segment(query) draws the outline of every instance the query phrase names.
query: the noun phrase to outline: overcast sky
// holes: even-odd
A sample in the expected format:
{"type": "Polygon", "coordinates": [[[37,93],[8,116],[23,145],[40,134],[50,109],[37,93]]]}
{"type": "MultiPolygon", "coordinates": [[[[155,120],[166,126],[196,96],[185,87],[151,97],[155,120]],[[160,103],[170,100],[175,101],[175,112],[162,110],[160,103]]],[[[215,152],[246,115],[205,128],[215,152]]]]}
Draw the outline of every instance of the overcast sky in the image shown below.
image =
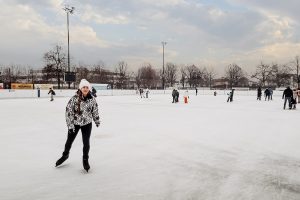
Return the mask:
{"type": "Polygon", "coordinates": [[[0,16],[0,65],[12,64],[30,65],[36,68],[44,66],[43,54],[53,48],[55,44],[61,44],[67,51],[67,39],[66,14],[62,8],[66,3],[76,8],[74,13],[70,18],[70,51],[73,64],[83,63],[88,64],[95,64],[102,60],[108,67],[115,67],[118,61],[126,61],[131,69],[135,70],[144,63],[150,63],[157,68],[162,67],[162,41],[166,41],[165,54],[165,62],[172,62],[179,65],[194,64],[198,66],[213,68],[221,74],[229,63],[237,63],[250,74],[261,61],[266,62],[288,63],[300,54],[300,28],[299,24],[300,14],[300,0],[161,0],[42,0],[0,0],[1,11],[0,16]]]}

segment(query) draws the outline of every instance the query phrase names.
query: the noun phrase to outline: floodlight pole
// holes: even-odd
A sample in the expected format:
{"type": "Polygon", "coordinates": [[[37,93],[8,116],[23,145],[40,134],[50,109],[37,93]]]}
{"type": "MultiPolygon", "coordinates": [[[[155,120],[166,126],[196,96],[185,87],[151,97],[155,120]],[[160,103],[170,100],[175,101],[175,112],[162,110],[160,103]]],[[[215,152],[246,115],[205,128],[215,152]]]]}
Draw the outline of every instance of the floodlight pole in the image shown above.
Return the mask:
{"type": "MultiPolygon", "coordinates": [[[[70,77],[70,59],[69,44],[69,14],[72,14],[74,11],[75,7],[70,7],[66,5],[66,6],[62,9],[66,11],[67,15],[67,28],[68,44],[68,74],[70,77]]],[[[68,89],[70,89],[70,81],[68,81],[68,89]]]]}
{"type": "Polygon", "coordinates": [[[163,90],[165,90],[165,76],[164,61],[164,53],[165,45],[168,43],[163,41],[160,43],[162,43],[163,49],[163,77],[162,82],[163,90]]]}
{"type": "Polygon", "coordinates": [[[299,79],[299,56],[296,56],[296,64],[297,78],[297,89],[299,89],[300,80],[299,79]]]}

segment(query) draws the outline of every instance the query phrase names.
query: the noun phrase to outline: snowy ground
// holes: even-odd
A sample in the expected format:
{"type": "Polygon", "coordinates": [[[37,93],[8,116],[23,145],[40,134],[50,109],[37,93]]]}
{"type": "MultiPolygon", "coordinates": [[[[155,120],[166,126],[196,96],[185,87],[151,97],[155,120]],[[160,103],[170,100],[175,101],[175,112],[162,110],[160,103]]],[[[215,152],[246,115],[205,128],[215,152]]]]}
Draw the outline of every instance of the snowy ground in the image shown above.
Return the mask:
{"type": "Polygon", "coordinates": [[[78,200],[86,199],[109,200],[256,200],[300,200],[300,134],[299,130],[300,110],[282,110],[283,104],[281,97],[277,97],[271,102],[259,101],[253,96],[235,96],[233,103],[226,103],[226,96],[222,95],[216,97],[205,95],[197,96],[191,95],[189,104],[172,104],[170,95],[154,95],[147,99],[141,99],[136,96],[107,96],[98,98],[101,118],[101,127],[97,128],[93,125],[90,156],[91,171],[87,174],[82,170],[81,155],[82,144],[80,133],[74,142],[69,159],[59,168],[54,167],[55,162],[61,155],[66,137],[66,128],[64,116],[65,107],[69,98],[56,98],[54,102],[49,102],[49,99],[36,99],[0,100],[0,139],[0,200],[18,199],[27,200],[63,200],[67,199],[78,200]]]}

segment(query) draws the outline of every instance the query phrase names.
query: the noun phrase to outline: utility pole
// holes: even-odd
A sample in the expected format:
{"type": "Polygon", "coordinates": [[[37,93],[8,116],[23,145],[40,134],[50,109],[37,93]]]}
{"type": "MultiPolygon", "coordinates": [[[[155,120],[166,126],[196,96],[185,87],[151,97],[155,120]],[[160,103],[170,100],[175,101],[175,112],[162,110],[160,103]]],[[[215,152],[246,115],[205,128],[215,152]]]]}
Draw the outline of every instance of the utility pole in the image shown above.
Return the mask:
{"type": "Polygon", "coordinates": [[[299,58],[300,57],[296,56],[296,65],[297,69],[296,67],[297,73],[297,90],[299,87],[299,81],[300,83],[299,76],[299,58]]]}
{"type": "Polygon", "coordinates": [[[9,66],[8,70],[9,74],[9,89],[11,89],[11,70],[9,66]]]}
{"type": "Polygon", "coordinates": [[[34,90],[34,74],[33,69],[30,70],[32,82],[33,88],[34,90]]]}
{"type": "MultiPolygon", "coordinates": [[[[68,34],[67,32],[68,42],[68,76],[70,76],[70,59],[69,44],[69,14],[73,14],[73,13],[75,9],[75,7],[71,7],[67,5],[63,8],[67,14],[67,30],[68,34]]],[[[68,81],[68,89],[70,89],[70,81],[68,81]]]]}
{"type": "Polygon", "coordinates": [[[165,89],[165,77],[164,62],[164,53],[165,45],[168,43],[163,41],[160,43],[162,43],[163,49],[163,70],[162,85],[164,91],[165,89]]]}

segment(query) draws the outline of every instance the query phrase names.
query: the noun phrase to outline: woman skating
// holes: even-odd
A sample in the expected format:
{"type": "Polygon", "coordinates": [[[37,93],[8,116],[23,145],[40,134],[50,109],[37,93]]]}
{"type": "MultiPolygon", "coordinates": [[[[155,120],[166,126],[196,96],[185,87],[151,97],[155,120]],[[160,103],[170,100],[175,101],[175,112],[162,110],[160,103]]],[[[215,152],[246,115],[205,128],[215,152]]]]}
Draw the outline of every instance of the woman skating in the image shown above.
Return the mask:
{"type": "Polygon", "coordinates": [[[97,127],[100,125],[100,122],[97,103],[95,99],[91,94],[90,90],[91,88],[90,84],[86,79],[82,79],[79,85],[79,88],[76,94],[69,101],[66,107],[66,120],[68,128],[68,135],[67,140],[65,144],[65,148],[61,158],[56,161],[56,167],[62,164],[66,160],[68,159],[70,150],[73,142],[75,139],[80,129],[82,133],[83,149],[83,168],[88,172],[90,166],[88,161],[89,157],[90,143],[90,138],[92,127],[92,121],[94,121],[97,127]]]}

